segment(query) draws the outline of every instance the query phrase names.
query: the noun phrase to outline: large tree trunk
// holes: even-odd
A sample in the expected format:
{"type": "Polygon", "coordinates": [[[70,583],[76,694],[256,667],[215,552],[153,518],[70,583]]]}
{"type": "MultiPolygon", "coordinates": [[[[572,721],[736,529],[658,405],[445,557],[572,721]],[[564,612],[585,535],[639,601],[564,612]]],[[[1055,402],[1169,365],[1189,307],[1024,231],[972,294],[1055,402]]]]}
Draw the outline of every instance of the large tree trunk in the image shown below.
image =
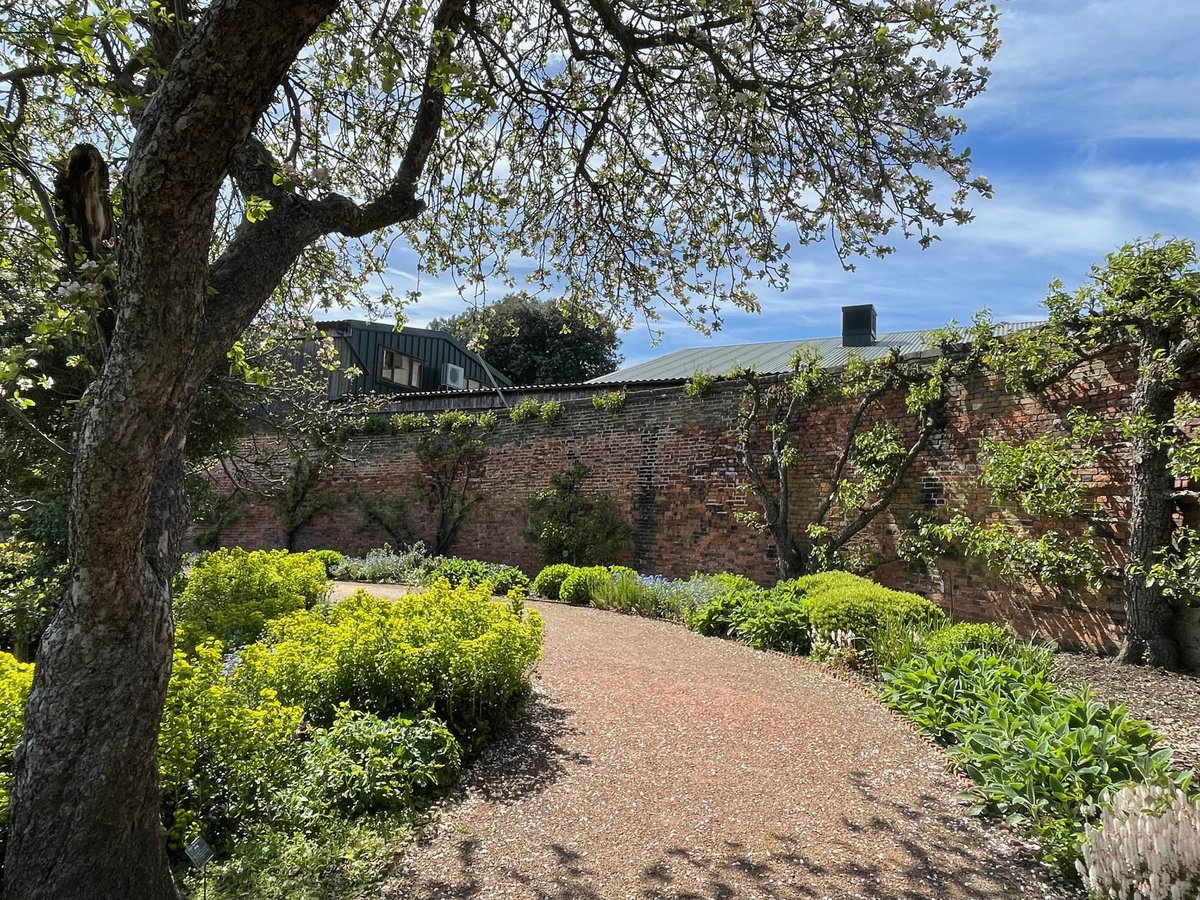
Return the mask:
{"type": "MultiPolygon", "coordinates": [[[[1129,561],[1147,564],[1153,561],[1155,553],[1168,545],[1172,527],[1169,493],[1172,481],[1168,465],[1168,450],[1160,435],[1173,414],[1175,389],[1173,380],[1159,376],[1150,363],[1146,362],[1147,368],[1140,373],[1132,399],[1132,409],[1148,416],[1159,425],[1148,434],[1136,436],[1132,442],[1131,460],[1129,561]]],[[[1117,658],[1120,662],[1138,664],[1145,663],[1170,669],[1178,667],[1178,648],[1172,632],[1174,614],[1158,588],[1146,584],[1144,574],[1130,572],[1125,575],[1126,632],[1117,658]]],[[[1167,335],[1163,333],[1144,337],[1139,356],[1143,361],[1150,361],[1155,350],[1166,347],[1167,335]]]]}
{"type": "MultiPolygon", "coordinates": [[[[271,166],[247,139],[309,35],[336,8],[339,0],[213,0],[190,30],[140,117],[124,178],[123,219],[118,248],[117,325],[105,367],[88,395],[76,442],[70,509],[72,571],[69,589],[39,651],[24,733],[18,745],[12,795],[12,837],[6,853],[5,888],[8,900],[167,900],[176,896],[166,858],[156,766],[157,734],[172,656],[170,581],[176,569],[187,511],[182,482],[185,433],[202,383],[257,313],[305,245],[334,229],[357,235],[414,217],[424,209],[414,189],[439,128],[444,96],[432,73],[422,99],[417,131],[392,186],[364,209],[336,196],[310,202],[273,185],[271,166]],[[243,187],[272,197],[273,212],[265,222],[245,224],[211,267],[209,260],[217,198],[222,182],[233,169],[243,187]]],[[[437,22],[455,28],[462,6],[444,3],[437,22]]],[[[430,56],[430,73],[454,45],[445,41],[430,56]]]]}
{"type": "Polygon", "coordinates": [[[776,545],[777,564],[780,580],[785,580],[798,577],[806,573],[806,556],[798,547],[791,535],[790,524],[786,522],[778,523],[770,529],[776,545]]]}
{"type": "MultiPolygon", "coordinates": [[[[174,898],[176,894],[167,863],[155,763],[158,725],[170,669],[171,649],[170,578],[176,567],[186,506],[182,489],[182,456],[171,451],[160,465],[146,516],[131,515],[110,507],[106,516],[112,531],[104,535],[104,543],[127,542],[139,550],[116,566],[77,567],[60,612],[43,639],[27,714],[25,734],[17,748],[17,775],[13,786],[14,817],[8,855],[6,895],[11,900],[42,898],[174,898]]],[[[82,495],[103,493],[80,485],[82,495]]]]}

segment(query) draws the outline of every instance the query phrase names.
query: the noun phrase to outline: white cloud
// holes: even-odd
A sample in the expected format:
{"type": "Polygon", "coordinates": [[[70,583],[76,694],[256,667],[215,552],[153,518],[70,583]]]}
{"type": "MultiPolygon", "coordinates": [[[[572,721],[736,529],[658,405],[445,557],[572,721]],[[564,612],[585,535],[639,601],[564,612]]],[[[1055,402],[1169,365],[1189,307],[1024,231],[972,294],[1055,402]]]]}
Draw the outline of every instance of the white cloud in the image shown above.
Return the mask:
{"type": "Polygon", "coordinates": [[[1200,75],[1194,61],[1200,57],[1200,5],[1190,0],[1013,0],[1003,7],[1000,28],[1003,44],[992,65],[993,76],[987,93],[974,104],[966,117],[973,126],[1003,127],[1014,132],[1035,132],[1089,139],[1140,138],[1200,138],[1200,108],[1190,99],[1200,94],[1200,75]]]}

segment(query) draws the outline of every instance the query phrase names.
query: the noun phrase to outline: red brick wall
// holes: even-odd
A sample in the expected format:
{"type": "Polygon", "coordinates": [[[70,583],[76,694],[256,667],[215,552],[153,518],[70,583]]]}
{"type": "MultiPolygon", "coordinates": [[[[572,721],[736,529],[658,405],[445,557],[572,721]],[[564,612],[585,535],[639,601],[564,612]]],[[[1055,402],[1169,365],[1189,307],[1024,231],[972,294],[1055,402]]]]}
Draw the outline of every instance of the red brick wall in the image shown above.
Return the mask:
{"type": "MultiPolygon", "coordinates": [[[[687,398],[678,385],[657,390],[630,392],[624,408],[617,413],[595,409],[589,399],[567,401],[562,419],[553,425],[536,420],[512,424],[501,411],[497,428],[489,434],[471,488],[482,496],[466,517],[451,548],[456,555],[516,564],[531,572],[541,567],[536,545],[528,535],[529,499],[549,486],[549,478],[582,462],[592,473],[583,484],[584,492],[609,494],[623,518],[634,527],[633,555],[626,561],[642,572],[683,578],[697,571],[738,570],[765,584],[773,581],[775,570],[768,539],[734,521],[733,512],[747,508],[750,498],[739,491],[742,480],[732,449],[735,439],[732,424],[737,392],[724,391],[699,400],[687,398]]],[[[395,499],[425,477],[411,449],[413,436],[402,434],[359,438],[345,452],[346,459],[322,477],[320,487],[337,505],[318,514],[295,535],[294,549],[325,546],[355,554],[390,540],[382,529],[366,525],[354,493],[395,499]]],[[[221,530],[220,543],[246,547],[281,546],[285,537],[265,503],[251,504],[247,516],[221,530]]],[[[430,542],[434,524],[428,510],[410,502],[414,536],[430,542]]]]}
{"type": "MultiPolygon", "coordinates": [[[[733,514],[758,505],[735,458],[734,421],[740,398],[737,385],[718,385],[704,398],[687,398],[678,384],[630,391],[624,410],[614,413],[595,409],[587,398],[567,400],[561,421],[550,426],[537,420],[514,424],[500,410],[498,427],[489,436],[472,485],[482,498],[468,514],[450,550],[456,555],[516,564],[532,573],[542,565],[528,533],[529,498],[548,487],[550,477],[580,462],[593,472],[583,489],[608,493],[634,530],[631,564],[641,572],[683,578],[697,571],[736,571],[765,584],[775,581],[773,550],[768,537],[736,521],[733,514]]],[[[1062,430],[1065,412],[1078,404],[1110,417],[1123,409],[1131,371],[1117,362],[1097,363],[1067,388],[1045,396],[1014,396],[994,380],[975,385],[968,395],[949,405],[947,426],[918,459],[898,496],[860,539],[883,559],[894,559],[897,535],[918,516],[962,509],[974,517],[1001,517],[1002,511],[989,508],[979,481],[977,455],[981,436],[1018,438],[1062,430]]],[[[885,583],[926,594],[962,620],[1010,621],[1022,632],[1056,639],[1065,644],[1111,649],[1118,634],[1122,610],[1111,598],[1082,590],[1009,583],[972,561],[945,558],[934,573],[916,574],[891,561],[872,574],[885,583]]],[[[355,493],[396,498],[422,479],[409,434],[357,438],[342,461],[321,477],[318,487],[334,501],[295,534],[294,548],[327,547],[358,554],[389,539],[382,529],[365,524],[355,493]]],[[[793,522],[799,535],[827,485],[827,479],[846,436],[851,407],[817,411],[803,424],[798,437],[804,449],[796,471],[793,522]]],[[[283,535],[268,507],[260,502],[220,533],[221,544],[253,547],[282,545],[283,535]]],[[[1101,467],[1085,475],[1097,500],[1120,520],[1127,515],[1127,493],[1122,472],[1101,467]]],[[[427,510],[410,503],[414,536],[429,539],[433,526],[427,510]]],[[[898,397],[886,402],[896,422],[905,423],[898,397]]],[[[1118,521],[1111,547],[1118,554],[1125,534],[1118,521]]]]}

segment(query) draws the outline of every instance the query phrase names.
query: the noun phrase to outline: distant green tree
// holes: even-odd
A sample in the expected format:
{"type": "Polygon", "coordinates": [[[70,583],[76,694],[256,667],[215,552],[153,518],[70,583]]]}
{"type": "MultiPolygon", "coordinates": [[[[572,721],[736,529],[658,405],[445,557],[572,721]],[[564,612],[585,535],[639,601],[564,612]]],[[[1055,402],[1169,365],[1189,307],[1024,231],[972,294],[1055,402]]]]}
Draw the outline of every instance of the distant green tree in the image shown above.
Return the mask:
{"type": "Polygon", "coordinates": [[[518,294],[511,294],[492,306],[470,310],[450,318],[433,320],[429,327],[449,332],[478,350],[485,360],[517,384],[577,383],[614,371],[624,358],[617,352],[619,341],[615,327],[610,321],[578,313],[551,300],[540,301],[518,294]]]}

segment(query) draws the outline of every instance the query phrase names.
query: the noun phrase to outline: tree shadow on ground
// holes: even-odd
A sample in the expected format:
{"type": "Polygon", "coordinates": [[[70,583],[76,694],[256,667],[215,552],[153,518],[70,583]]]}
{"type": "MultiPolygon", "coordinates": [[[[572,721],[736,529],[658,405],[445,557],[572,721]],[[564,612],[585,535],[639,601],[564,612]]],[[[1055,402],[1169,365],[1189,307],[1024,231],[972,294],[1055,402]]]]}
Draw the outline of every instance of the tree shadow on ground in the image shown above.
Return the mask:
{"type": "Polygon", "coordinates": [[[587,755],[569,748],[567,739],[582,733],[571,722],[574,712],[557,704],[549,697],[542,695],[532,699],[509,733],[486,749],[470,770],[465,785],[469,796],[491,802],[512,803],[542,792],[571,768],[592,764],[587,755]]]}
{"type": "Polygon", "coordinates": [[[841,834],[822,833],[810,839],[779,833],[756,836],[753,847],[743,841],[725,840],[716,846],[648,848],[645,861],[628,860],[629,874],[602,870],[585,849],[547,843],[537,854],[537,863],[517,870],[506,861],[490,858],[474,836],[463,836],[457,845],[458,870],[453,878],[424,880],[411,872],[401,896],[429,900],[470,900],[481,897],[509,897],[542,900],[610,900],[619,896],[649,900],[733,900],[737,898],[788,900],[835,898],[874,900],[916,900],[1073,897],[1069,890],[1047,888],[1029,858],[1020,853],[998,855],[985,846],[979,831],[950,816],[931,816],[921,808],[923,796],[915,806],[891,802],[867,822],[843,818],[841,834]]]}

